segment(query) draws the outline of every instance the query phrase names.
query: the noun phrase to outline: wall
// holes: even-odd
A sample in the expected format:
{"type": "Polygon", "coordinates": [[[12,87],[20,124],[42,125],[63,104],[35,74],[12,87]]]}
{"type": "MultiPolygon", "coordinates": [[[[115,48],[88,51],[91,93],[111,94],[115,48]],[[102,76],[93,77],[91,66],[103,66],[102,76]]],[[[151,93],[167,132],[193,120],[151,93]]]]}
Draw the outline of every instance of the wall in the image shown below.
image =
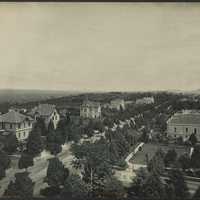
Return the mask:
{"type": "Polygon", "coordinates": [[[194,130],[196,127],[196,135],[199,141],[200,141],[200,125],[186,125],[188,124],[182,125],[168,124],[167,127],[167,131],[168,135],[169,135],[175,138],[176,135],[176,138],[180,136],[182,136],[186,138],[190,138],[189,137],[193,132],[194,134],[194,130]],[[186,132],[186,128],[188,128],[188,132],[186,132]],[[176,133],[174,129],[176,128],[176,133]]]}

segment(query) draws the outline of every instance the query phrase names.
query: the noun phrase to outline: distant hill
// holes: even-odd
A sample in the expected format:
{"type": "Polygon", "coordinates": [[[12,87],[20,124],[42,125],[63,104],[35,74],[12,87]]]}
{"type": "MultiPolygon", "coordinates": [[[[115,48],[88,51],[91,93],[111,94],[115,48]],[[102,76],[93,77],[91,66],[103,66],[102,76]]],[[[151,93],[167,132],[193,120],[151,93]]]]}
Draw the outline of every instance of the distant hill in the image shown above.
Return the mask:
{"type": "Polygon", "coordinates": [[[54,98],[57,98],[70,95],[79,94],[79,92],[67,91],[63,91],[37,90],[30,90],[12,89],[1,89],[0,92],[0,103],[6,103],[4,102],[13,103],[24,103],[32,101],[41,101],[54,98]]]}

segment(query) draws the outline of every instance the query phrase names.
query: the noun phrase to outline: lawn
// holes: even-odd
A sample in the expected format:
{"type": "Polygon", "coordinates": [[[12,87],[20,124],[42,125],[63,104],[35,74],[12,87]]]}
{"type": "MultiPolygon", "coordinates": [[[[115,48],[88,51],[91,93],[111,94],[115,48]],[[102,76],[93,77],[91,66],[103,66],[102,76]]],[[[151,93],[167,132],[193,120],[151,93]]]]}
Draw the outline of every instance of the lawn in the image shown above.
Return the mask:
{"type": "Polygon", "coordinates": [[[178,155],[179,156],[187,152],[189,153],[189,147],[175,145],[169,144],[171,145],[154,144],[148,143],[146,144],[144,144],[141,151],[139,151],[135,154],[131,160],[132,163],[135,164],[142,165],[146,165],[146,154],[148,154],[149,161],[152,158],[159,147],[160,148],[166,153],[169,149],[175,149],[178,155]]]}

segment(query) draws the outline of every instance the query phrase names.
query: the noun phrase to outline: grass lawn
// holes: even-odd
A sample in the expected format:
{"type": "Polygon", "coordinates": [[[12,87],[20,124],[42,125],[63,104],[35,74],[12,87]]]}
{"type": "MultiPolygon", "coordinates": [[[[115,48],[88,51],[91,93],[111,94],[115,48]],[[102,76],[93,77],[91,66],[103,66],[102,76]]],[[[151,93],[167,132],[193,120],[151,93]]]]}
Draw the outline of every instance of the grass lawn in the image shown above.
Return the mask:
{"type": "Polygon", "coordinates": [[[183,146],[174,145],[170,144],[168,145],[156,144],[148,143],[143,145],[142,150],[137,152],[130,161],[134,164],[145,165],[146,165],[146,154],[148,154],[149,160],[153,157],[158,148],[161,148],[165,153],[170,149],[175,149],[178,155],[179,156],[187,152],[189,153],[189,147],[183,146]]]}

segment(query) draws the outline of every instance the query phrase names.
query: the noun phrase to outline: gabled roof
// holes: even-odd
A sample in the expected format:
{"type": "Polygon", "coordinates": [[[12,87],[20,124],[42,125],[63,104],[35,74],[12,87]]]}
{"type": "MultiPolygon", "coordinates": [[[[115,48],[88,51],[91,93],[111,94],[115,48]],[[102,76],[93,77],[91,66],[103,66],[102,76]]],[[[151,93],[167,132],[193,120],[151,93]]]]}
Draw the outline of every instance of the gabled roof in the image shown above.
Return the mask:
{"type": "Polygon", "coordinates": [[[169,119],[168,122],[168,123],[173,124],[178,124],[182,125],[183,124],[187,124],[187,125],[189,124],[194,125],[192,124],[199,125],[200,125],[200,113],[179,113],[177,114],[176,114],[169,119]]]}
{"type": "Polygon", "coordinates": [[[33,108],[31,112],[28,114],[33,115],[35,115],[37,113],[42,116],[48,116],[52,114],[55,110],[55,105],[49,104],[41,104],[37,106],[38,107],[33,108]]]}
{"type": "Polygon", "coordinates": [[[0,116],[0,122],[16,123],[20,123],[26,120],[31,120],[29,121],[33,120],[31,117],[24,115],[13,110],[10,110],[9,112],[0,116]]]}

